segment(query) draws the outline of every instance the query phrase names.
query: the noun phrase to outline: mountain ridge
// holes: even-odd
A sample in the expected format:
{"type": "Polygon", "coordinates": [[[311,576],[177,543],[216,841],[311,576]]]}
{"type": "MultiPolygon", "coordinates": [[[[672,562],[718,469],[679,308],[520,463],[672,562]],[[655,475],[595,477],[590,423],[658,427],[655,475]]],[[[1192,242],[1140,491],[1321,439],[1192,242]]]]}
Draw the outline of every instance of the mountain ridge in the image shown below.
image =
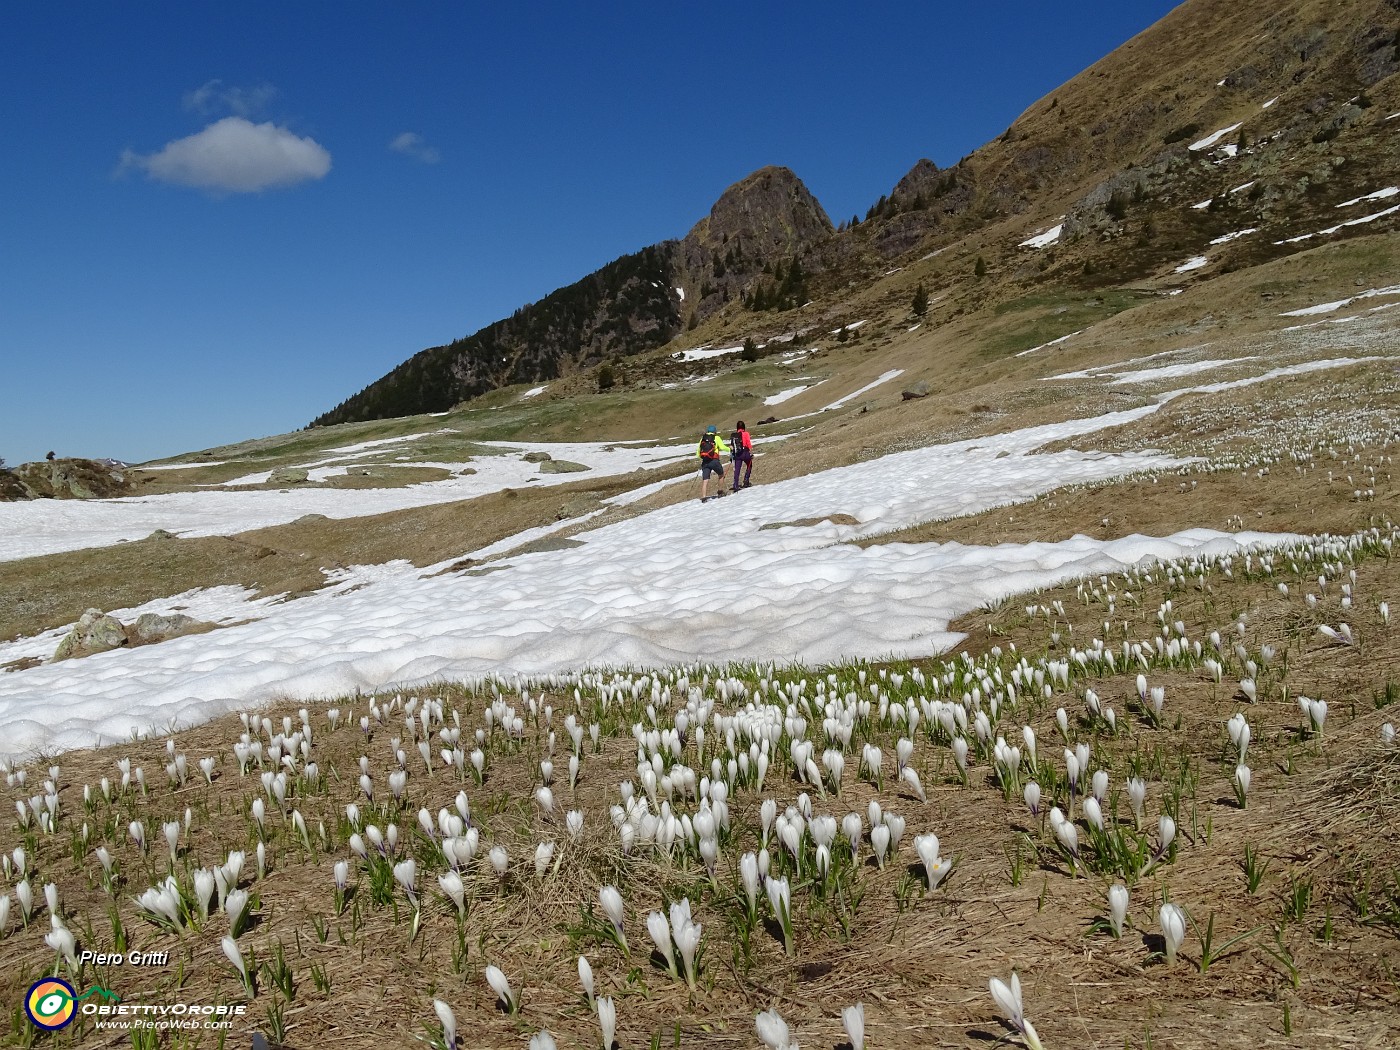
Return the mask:
{"type": "MultiPolygon", "coordinates": [[[[733,184],[686,235],[625,256],[468,337],[420,352],[314,422],[318,425],[441,410],[504,385],[545,382],[628,361],[675,343],[744,340],[765,314],[783,314],[785,330],[801,333],[853,309],[890,271],[951,251],[944,268],[928,267],[926,278],[948,303],[931,321],[982,308],[1047,285],[1088,290],[1167,273],[1211,237],[1268,222],[1304,231],[1335,205],[1329,185],[1371,190],[1360,180],[1385,168],[1388,146],[1365,94],[1400,70],[1400,0],[1357,0],[1351,3],[1190,0],[1023,111],[1002,134],[948,168],[922,158],[864,216],[837,227],[794,172],[770,165],[733,184]],[[1021,220],[1040,231],[1062,222],[1059,240],[1031,257],[1007,224],[1021,220]],[[1211,148],[1195,148],[1198,138],[1228,127],[1230,135],[1211,148]],[[1216,184],[1233,165],[1244,196],[1216,184]]],[[[1223,269],[1259,264],[1295,249],[1255,239],[1221,249],[1223,269]]]]}

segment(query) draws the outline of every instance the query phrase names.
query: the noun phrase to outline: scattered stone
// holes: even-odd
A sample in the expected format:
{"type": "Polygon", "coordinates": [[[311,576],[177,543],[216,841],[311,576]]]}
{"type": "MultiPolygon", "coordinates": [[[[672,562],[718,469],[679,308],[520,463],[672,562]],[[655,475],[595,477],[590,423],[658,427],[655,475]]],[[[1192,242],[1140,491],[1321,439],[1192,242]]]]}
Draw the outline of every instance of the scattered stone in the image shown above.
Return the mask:
{"type": "Polygon", "coordinates": [[[540,463],[540,472],[544,474],[551,474],[581,472],[591,469],[584,465],[567,461],[550,459],[540,463]]]}
{"type": "Polygon", "coordinates": [[[140,645],[156,643],[188,633],[199,623],[194,618],[178,613],[166,615],[151,613],[145,613],[138,618],[127,632],[131,643],[140,645]]]}
{"type": "Polygon", "coordinates": [[[532,451],[524,454],[521,459],[525,462],[534,463],[542,463],[551,461],[552,457],[549,453],[542,451],[532,451]]]}
{"type": "Polygon", "coordinates": [[[61,640],[54,654],[55,661],[98,653],[129,645],[129,641],[125,629],[119,620],[96,609],[89,609],[83,615],[70,633],[61,640]]]}
{"type": "Polygon", "coordinates": [[[466,467],[457,471],[457,476],[466,476],[478,474],[478,469],[471,467],[466,467]]]}
{"type": "Polygon", "coordinates": [[[155,529],[146,539],[156,541],[166,541],[173,540],[178,538],[175,534],[163,529],[155,529]]]}
{"type": "Polygon", "coordinates": [[[275,485],[284,485],[305,483],[308,479],[308,473],[307,469],[284,467],[272,470],[268,479],[268,484],[275,485]]]}
{"type": "Polygon", "coordinates": [[[292,521],[290,524],[295,525],[307,525],[330,520],[326,515],[318,513],[308,513],[292,521]]]}
{"type": "Polygon", "coordinates": [[[771,416],[764,419],[760,419],[756,425],[765,425],[778,422],[780,417],[775,416],[771,416]]]}
{"type": "Polygon", "coordinates": [[[926,398],[929,394],[929,384],[925,381],[921,380],[916,382],[907,388],[901,391],[901,395],[904,401],[926,398]]]}

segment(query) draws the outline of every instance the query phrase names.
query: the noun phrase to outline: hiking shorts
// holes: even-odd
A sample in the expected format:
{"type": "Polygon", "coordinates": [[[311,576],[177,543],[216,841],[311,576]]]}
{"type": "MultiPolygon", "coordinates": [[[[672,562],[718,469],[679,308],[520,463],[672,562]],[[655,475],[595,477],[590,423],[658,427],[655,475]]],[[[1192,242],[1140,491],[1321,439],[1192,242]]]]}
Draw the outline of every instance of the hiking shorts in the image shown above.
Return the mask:
{"type": "Polygon", "coordinates": [[[721,479],[724,475],[724,466],[722,461],[718,457],[711,459],[702,458],[701,467],[702,481],[707,481],[712,473],[718,474],[721,479]]]}

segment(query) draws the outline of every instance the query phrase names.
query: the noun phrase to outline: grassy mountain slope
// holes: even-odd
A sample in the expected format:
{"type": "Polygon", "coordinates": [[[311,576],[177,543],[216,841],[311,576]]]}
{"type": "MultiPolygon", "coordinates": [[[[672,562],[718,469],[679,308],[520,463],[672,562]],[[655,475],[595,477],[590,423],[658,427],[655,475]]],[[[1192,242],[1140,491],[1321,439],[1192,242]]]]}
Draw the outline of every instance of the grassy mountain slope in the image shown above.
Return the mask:
{"type": "MultiPolygon", "coordinates": [[[[425,351],[315,421],[320,424],[441,410],[497,387],[587,373],[604,360],[616,365],[636,355],[746,337],[757,328],[800,334],[914,290],[908,278],[887,282],[891,269],[915,270],[938,305],[929,320],[946,321],[1051,289],[1053,295],[1165,278],[1215,238],[1246,229],[1263,230],[1213,251],[1210,267],[1228,272],[1286,256],[1314,245],[1273,243],[1333,225],[1338,203],[1385,186],[1390,175],[1391,77],[1400,67],[1400,9],[1393,0],[1246,2],[1192,0],[1025,111],[1002,136],[945,170],[923,159],[860,221],[837,229],[794,174],[768,167],[730,188],[687,236],[624,258],[469,338],[425,351]],[[1060,241],[1044,250],[1028,250],[1020,241],[1062,222],[1060,241]],[[1229,127],[1209,148],[1192,146],[1229,127]]],[[[1394,227],[1392,218],[1355,233],[1394,227]]]]}

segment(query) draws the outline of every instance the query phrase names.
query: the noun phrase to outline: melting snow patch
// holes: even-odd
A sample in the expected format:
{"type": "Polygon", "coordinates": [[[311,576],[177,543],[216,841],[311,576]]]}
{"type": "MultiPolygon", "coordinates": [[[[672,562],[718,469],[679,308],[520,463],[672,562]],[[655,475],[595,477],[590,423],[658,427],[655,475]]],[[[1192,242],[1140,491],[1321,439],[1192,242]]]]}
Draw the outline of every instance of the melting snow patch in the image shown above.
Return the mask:
{"type": "Polygon", "coordinates": [[[1351,297],[1338,301],[1320,304],[1283,313],[1279,316],[1288,317],[1295,317],[1325,314],[1334,312],[1357,301],[1384,296],[1400,295],[1400,285],[1379,289],[1372,289],[1351,297]]]}
{"type": "Polygon", "coordinates": [[[842,327],[831,331],[830,334],[834,335],[838,335],[843,331],[853,331],[865,324],[867,320],[860,320],[846,325],[842,327]]]}
{"type": "Polygon", "coordinates": [[[1299,243],[1320,236],[1328,236],[1348,227],[1366,224],[1400,211],[1400,204],[1376,213],[1350,220],[1312,234],[1306,234],[1273,243],[1277,245],[1299,243]]]}
{"type": "Polygon", "coordinates": [[[1020,242],[1020,246],[1041,249],[1047,247],[1059,241],[1063,231],[1063,222],[1042,233],[1020,242]]]}
{"type": "Polygon", "coordinates": [[[1016,357],[1026,356],[1055,345],[1061,344],[1077,335],[1082,334],[1085,330],[1080,330],[1066,335],[1015,354],[1016,357]]]}
{"type": "Polygon", "coordinates": [[[1204,256],[1198,256],[1189,260],[1176,268],[1173,272],[1179,274],[1189,272],[1205,267],[1209,264],[1208,258],[1204,256]]]}
{"type": "Polygon", "coordinates": [[[840,408],[874,388],[892,380],[903,374],[904,369],[895,369],[886,372],[870,383],[824,407],[821,411],[827,411],[840,408]]]}
{"type": "Polygon", "coordinates": [[[482,442],[514,454],[482,456],[472,462],[478,473],[396,488],[338,489],[300,487],[283,490],[235,491],[216,489],[104,500],[42,500],[0,503],[0,561],[112,544],[141,538],[160,528],[185,536],[225,535],[282,524],[312,512],[343,519],[466,500],[523,484],[535,477],[535,486],[563,484],[575,479],[571,474],[542,475],[535,464],[520,460],[525,451],[547,451],[555,458],[588,464],[594,477],[613,476],[691,456],[691,445],[630,448],[611,443],[550,443],[482,442]]]}
{"type": "Polygon", "coordinates": [[[1400,193],[1400,187],[1391,186],[1374,192],[1336,205],[1337,208],[1349,207],[1360,203],[1387,199],[1400,193]]]}
{"type": "Polygon", "coordinates": [[[800,394],[804,391],[822,384],[817,383],[794,387],[789,389],[765,398],[763,404],[766,406],[774,406],[783,403],[800,394]]]}
{"type": "Polygon", "coordinates": [[[208,461],[140,466],[133,468],[145,472],[186,469],[200,467],[208,467],[224,465],[227,461],[210,460],[208,461]]]}
{"type": "Polygon", "coordinates": [[[889,655],[925,657],[957,643],[950,620],[999,597],[1091,573],[1113,572],[1149,559],[1221,554],[1281,538],[1193,529],[1164,539],[1132,536],[1106,542],[1087,538],[985,547],[953,543],[856,546],[850,540],[920,522],[1030,499],[1048,489],[1176,465],[1164,457],[1145,454],[1030,453],[1049,442],[1131,422],[1156,410],[1154,406],[892,455],[755,489],[735,508],[690,500],[574,537],[583,547],[506,557],[490,575],[441,574],[399,563],[355,573],[353,583],[267,608],[262,619],[216,632],[0,675],[0,721],[6,728],[3,752],[72,748],[127,736],[131,727],[196,722],[277,697],[307,700],[496,673],[551,674],[595,666],[667,666],[731,650],[731,618],[720,611],[738,609],[750,630],[746,659],[816,664],[889,655]],[[862,524],[764,531],[762,524],[836,515],[855,514],[862,524]],[[706,549],[706,572],[695,573],[692,551],[706,549]]]}
{"type": "Polygon", "coordinates": [[[531,389],[522,394],[519,400],[524,400],[538,396],[547,390],[547,386],[540,386],[531,389]]]}
{"type": "MultiPolygon", "coordinates": [[[[1152,382],[1159,380],[1186,376],[1242,362],[1258,360],[1254,355],[1239,358],[1203,360],[1136,370],[1114,371],[1115,366],[1107,366],[1043,377],[1042,381],[1091,378],[1108,379],[1111,385],[1125,385],[1152,382]]],[[[1179,352],[1172,351],[1167,354],[1179,352]]]]}
{"type": "Polygon", "coordinates": [[[742,345],[720,348],[704,347],[673,353],[671,358],[685,362],[698,361],[741,352],[744,349],[742,345]]]}
{"type": "Polygon", "coordinates": [[[1207,149],[1213,146],[1224,137],[1236,131],[1241,127],[1243,122],[1239,122],[1229,127],[1218,130],[1190,145],[1188,150],[1199,151],[1207,149]]]}
{"type": "Polygon", "coordinates": [[[1262,104],[1261,109],[1266,110],[1270,108],[1278,101],[1281,96],[1276,96],[1262,104]]]}
{"type": "Polygon", "coordinates": [[[1248,235],[1253,234],[1258,232],[1258,228],[1248,228],[1243,230],[1230,233],[1214,239],[1209,242],[1212,245],[1220,245],[1248,235]]]}

